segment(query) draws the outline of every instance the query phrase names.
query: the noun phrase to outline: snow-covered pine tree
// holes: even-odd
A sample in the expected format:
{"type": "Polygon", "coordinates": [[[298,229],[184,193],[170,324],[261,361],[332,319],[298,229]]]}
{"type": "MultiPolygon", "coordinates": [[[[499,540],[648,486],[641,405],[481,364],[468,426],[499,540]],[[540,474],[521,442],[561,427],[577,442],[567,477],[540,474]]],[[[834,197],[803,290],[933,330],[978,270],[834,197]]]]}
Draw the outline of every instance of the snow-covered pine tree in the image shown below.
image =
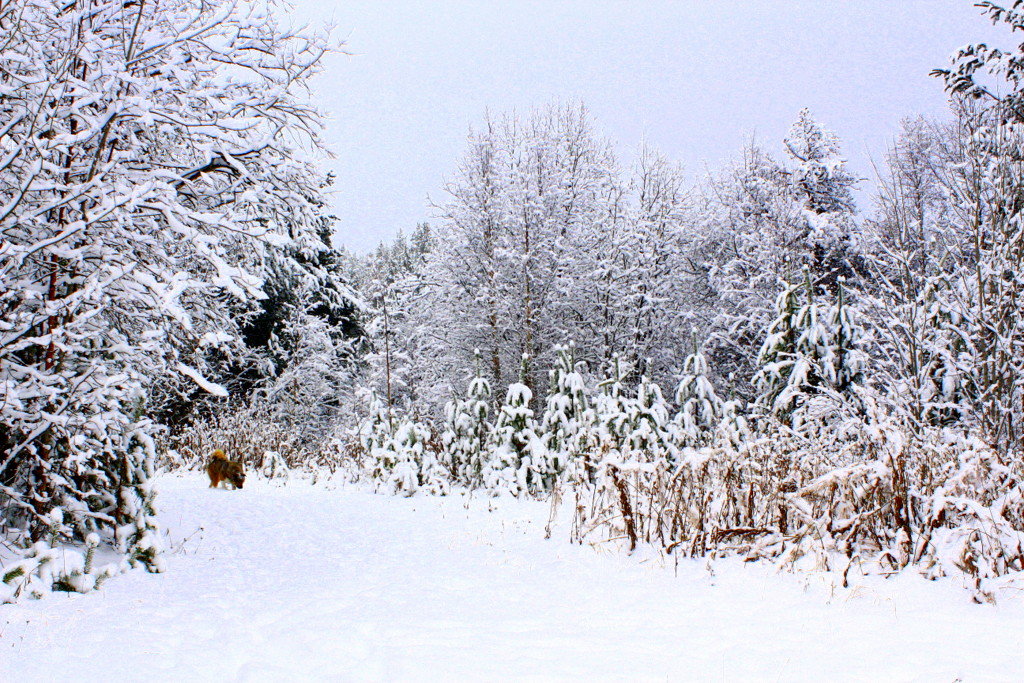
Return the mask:
{"type": "Polygon", "coordinates": [[[359,438],[361,446],[368,457],[371,477],[378,481],[387,479],[395,464],[395,460],[393,440],[397,428],[396,419],[391,409],[379,398],[375,392],[371,392],[369,403],[369,413],[359,426],[359,438]]]}
{"type": "Polygon", "coordinates": [[[484,468],[488,455],[487,450],[492,427],[489,421],[492,397],[490,384],[483,373],[482,359],[478,351],[476,355],[476,372],[469,384],[466,397],[449,402],[446,407],[446,421],[442,441],[445,451],[446,464],[453,479],[471,488],[482,486],[484,468]]]}
{"type": "Polygon", "coordinates": [[[628,419],[631,399],[626,396],[623,384],[625,368],[620,358],[616,354],[606,368],[605,378],[598,384],[598,393],[595,399],[596,427],[601,451],[620,451],[625,447],[630,431],[628,419]]]}
{"type": "Polygon", "coordinates": [[[827,318],[820,309],[813,295],[809,274],[801,285],[788,285],[778,299],[778,317],[769,329],[759,359],[760,368],[753,381],[758,393],[757,404],[767,412],[785,418],[806,402],[807,396],[826,381],[824,367],[832,364],[827,318]],[[806,298],[800,302],[801,294],[806,298]]]}
{"type": "MultiPolygon", "coordinates": [[[[793,382],[793,376],[797,360],[797,343],[800,333],[799,327],[801,302],[800,295],[806,285],[803,283],[787,285],[777,299],[777,316],[770,326],[758,357],[759,369],[753,379],[753,383],[758,395],[758,404],[769,412],[785,412],[792,409],[793,395],[784,393],[793,382]]],[[[803,382],[798,376],[797,382],[803,382]]]]}
{"type": "Polygon", "coordinates": [[[628,432],[626,440],[626,449],[631,456],[642,462],[663,463],[673,458],[669,430],[669,410],[659,385],[643,376],[637,386],[635,399],[628,402],[626,420],[628,432]]]}
{"type": "MultiPolygon", "coordinates": [[[[115,548],[126,556],[131,565],[141,564],[151,571],[158,572],[163,570],[164,564],[160,553],[162,545],[159,535],[159,527],[155,521],[156,512],[154,506],[155,492],[150,481],[156,472],[156,451],[153,439],[145,430],[139,429],[126,437],[102,462],[106,468],[120,468],[120,473],[107,472],[109,479],[120,483],[115,495],[116,505],[115,519],[122,520],[122,524],[117,527],[114,534],[115,548]]],[[[95,533],[83,538],[99,539],[95,533]]],[[[79,510],[79,514],[85,514],[86,510],[79,510]]]]}
{"type": "Polygon", "coordinates": [[[445,404],[444,413],[445,417],[441,437],[442,452],[440,457],[440,461],[451,481],[457,483],[464,483],[462,473],[466,469],[464,464],[468,456],[464,451],[471,449],[471,441],[468,435],[471,416],[466,399],[454,397],[445,404]]]}
{"type": "Polygon", "coordinates": [[[807,259],[803,264],[812,272],[814,285],[833,290],[838,278],[852,279],[860,269],[859,258],[854,240],[854,204],[852,190],[857,180],[847,169],[845,160],[841,155],[837,137],[815,121],[807,109],[802,109],[784,141],[785,149],[791,160],[790,179],[804,212],[800,228],[799,241],[806,251],[807,259]]]}
{"type": "Polygon", "coordinates": [[[705,445],[711,441],[726,415],[727,409],[726,402],[720,398],[708,376],[707,360],[701,351],[697,350],[685,360],[681,379],[676,390],[675,399],[678,409],[672,420],[672,440],[677,446],[695,448],[705,445]]]}
{"type": "Polygon", "coordinates": [[[385,448],[394,463],[387,475],[385,483],[390,492],[410,496],[421,490],[431,494],[442,494],[447,492],[448,484],[442,467],[438,461],[434,450],[429,447],[430,431],[428,427],[418,421],[404,418],[398,425],[394,435],[385,448]]]}
{"type": "Polygon", "coordinates": [[[348,282],[339,263],[341,256],[330,244],[333,219],[325,217],[317,221],[315,232],[296,231],[296,240],[284,245],[274,245],[267,249],[259,269],[264,281],[261,289],[266,296],[255,303],[255,315],[240,314],[238,318],[246,320],[241,332],[248,353],[243,360],[258,364],[259,368],[247,371],[238,360],[217,373],[232,390],[233,400],[248,399],[250,412],[260,412],[281,431],[292,435],[290,449],[308,455],[318,453],[331,435],[345,397],[351,396],[357,370],[356,359],[362,333],[357,317],[365,306],[348,282]]]}
{"type": "MultiPolygon", "coordinates": [[[[784,141],[784,146],[794,165],[791,171],[794,175],[793,181],[804,195],[806,209],[818,214],[850,214],[854,209],[852,189],[857,180],[847,169],[845,160],[841,155],[838,138],[815,121],[808,109],[802,109],[784,141]]],[[[849,226],[834,226],[838,229],[849,226]]]]}
{"type": "Polygon", "coordinates": [[[813,293],[813,285],[808,272],[802,285],[788,285],[778,299],[778,317],[769,330],[759,358],[761,366],[753,381],[759,393],[758,404],[762,410],[785,419],[807,402],[808,397],[827,390],[841,396],[848,395],[853,385],[861,381],[865,358],[860,346],[864,334],[854,318],[855,310],[848,304],[841,278],[836,283],[836,301],[831,307],[823,308],[813,293]],[[807,298],[800,303],[800,294],[807,298]]]}
{"type": "Polygon", "coordinates": [[[742,157],[723,172],[709,179],[703,193],[702,210],[698,215],[687,256],[704,276],[703,286],[706,290],[695,307],[709,323],[705,351],[730,394],[750,398],[749,378],[757,367],[757,359],[764,332],[774,319],[774,304],[780,279],[796,281],[802,264],[806,259],[800,237],[805,215],[787,169],[763,149],[750,144],[745,150],[742,157]]]}
{"type": "Polygon", "coordinates": [[[543,445],[537,435],[533,409],[529,408],[533,398],[532,390],[521,381],[508,386],[506,398],[499,411],[489,445],[490,457],[484,469],[484,486],[495,495],[505,494],[520,495],[534,491],[538,485],[537,478],[533,471],[535,458],[542,454],[543,445]]]}
{"type": "Polygon", "coordinates": [[[689,248],[688,261],[695,265],[693,304],[710,323],[704,347],[722,386],[739,399],[752,399],[748,378],[759,368],[757,360],[765,329],[772,323],[780,278],[790,284],[802,281],[805,268],[810,272],[813,284],[831,291],[840,275],[851,281],[863,268],[851,191],[854,180],[841,156],[837,137],[819,125],[803,110],[784,141],[787,160],[781,161],[753,144],[745,150],[742,159],[724,173],[711,178],[703,194],[702,207],[689,248]]]}
{"type": "Polygon", "coordinates": [[[841,277],[836,283],[835,304],[830,307],[828,325],[832,343],[831,364],[824,368],[826,379],[836,391],[846,394],[854,385],[863,383],[866,358],[862,349],[864,342],[864,330],[857,319],[859,312],[849,301],[844,281],[841,277]]]}
{"type": "Polygon", "coordinates": [[[541,431],[545,448],[536,470],[540,476],[544,490],[550,490],[563,472],[590,443],[593,413],[590,409],[585,381],[576,367],[575,346],[570,344],[556,347],[556,367],[550,371],[551,386],[545,402],[545,408],[541,422],[541,431]]]}
{"type": "Polygon", "coordinates": [[[290,318],[282,331],[290,337],[287,363],[276,377],[271,378],[250,396],[250,403],[262,403],[266,413],[266,419],[291,436],[291,445],[295,450],[311,455],[316,454],[331,434],[338,421],[342,398],[353,391],[356,372],[352,342],[339,333],[327,320],[300,311],[290,318]]]}

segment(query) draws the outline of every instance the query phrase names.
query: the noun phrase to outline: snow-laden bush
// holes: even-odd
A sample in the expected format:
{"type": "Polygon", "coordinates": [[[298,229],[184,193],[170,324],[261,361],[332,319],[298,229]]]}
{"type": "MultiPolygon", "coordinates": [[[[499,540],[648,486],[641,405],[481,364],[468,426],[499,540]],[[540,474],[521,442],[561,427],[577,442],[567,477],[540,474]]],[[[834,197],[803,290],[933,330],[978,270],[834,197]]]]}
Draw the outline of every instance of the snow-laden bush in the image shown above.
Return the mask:
{"type": "Polygon", "coordinates": [[[683,447],[678,463],[656,462],[645,466],[608,459],[600,463],[595,483],[575,489],[575,539],[626,539],[631,546],[647,542],[686,556],[739,554],[749,559],[770,559],[786,566],[840,571],[895,572],[913,565],[927,576],[966,575],[983,591],[983,580],[1024,571],[1024,477],[1019,458],[1009,460],[976,438],[951,430],[932,430],[919,435],[868,392],[861,390],[856,410],[835,395],[820,395],[789,416],[799,427],[774,418],[764,418],[749,439],[737,442],[724,431],[709,445],[698,448],[683,447]]]}
{"type": "Polygon", "coordinates": [[[64,513],[59,509],[54,509],[49,516],[51,531],[49,541],[39,540],[21,551],[19,559],[0,567],[0,603],[13,602],[23,596],[39,598],[54,591],[86,593],[99,588],[103,581],[121,572],[128,563],[95,566],[95,556],[101,538],[93,532],[86,537],[84,555],[76,549],[58,544],[64,513]]]}

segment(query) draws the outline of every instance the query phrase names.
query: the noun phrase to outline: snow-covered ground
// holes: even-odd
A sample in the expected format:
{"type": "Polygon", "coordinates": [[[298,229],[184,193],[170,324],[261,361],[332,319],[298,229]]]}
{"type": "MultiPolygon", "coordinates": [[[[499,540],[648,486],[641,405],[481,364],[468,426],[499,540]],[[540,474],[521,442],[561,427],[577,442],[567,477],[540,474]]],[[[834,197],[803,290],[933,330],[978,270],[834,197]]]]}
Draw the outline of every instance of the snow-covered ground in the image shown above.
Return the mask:
{"type": "Polygon", "coordinates": [[[933,583],[909,576],[847,590],[830,588],[825,577],[776,574],[769,567],[719,561],[711,574],[704,562],[683,562],[678,567],[569,544],[564,527],[544,541],[547,504],[477,498],[394,498],[297,482],[281,488],[254,479],[241,491],[208,490],[200,475],[163,477],[159,482],[161,518],[176,546],[163,576],[134,572],[113,579],[97,594],[57,596],[0,607],[0,681],[401,679],[641,679],[1020,680],[1024,675],[1024,599],[1006,595],[996,606],[970,604],[969,593],[950,581],[933,583]]]}

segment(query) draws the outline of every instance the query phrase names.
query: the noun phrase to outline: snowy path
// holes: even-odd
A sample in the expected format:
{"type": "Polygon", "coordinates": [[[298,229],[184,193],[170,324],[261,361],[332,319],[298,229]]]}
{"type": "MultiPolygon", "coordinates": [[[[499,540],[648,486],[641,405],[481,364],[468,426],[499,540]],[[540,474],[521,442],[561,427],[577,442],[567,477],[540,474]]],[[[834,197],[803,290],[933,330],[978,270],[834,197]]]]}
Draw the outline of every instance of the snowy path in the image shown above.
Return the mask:
{"type": "Polygon", "coordinates": [[[969,605],[967,594],[951,584],[932,584],[913,578],[831,595],[820,580],[773,574],[766,568],[724,563],[712,577],[701,563],[686,563],[678,571],[566,544],[564,529],[551,541],[542,540],[547,506],[503,500],[491,514],[484,499],[400,499],[298,484],[277,488],[255,480],[241,492],[209,491],[199,476],[160,480],[162,521],[176,540],[205,527],[171,558],[163,577],[134,572],[111,581],[99,594],[64,596],[0,607],[0,680],[340,680],[556,678],[623,679],[830,679],[1011,680],[1024,678],[1024,600],[1005,600],[996,607],[969,605]]]}

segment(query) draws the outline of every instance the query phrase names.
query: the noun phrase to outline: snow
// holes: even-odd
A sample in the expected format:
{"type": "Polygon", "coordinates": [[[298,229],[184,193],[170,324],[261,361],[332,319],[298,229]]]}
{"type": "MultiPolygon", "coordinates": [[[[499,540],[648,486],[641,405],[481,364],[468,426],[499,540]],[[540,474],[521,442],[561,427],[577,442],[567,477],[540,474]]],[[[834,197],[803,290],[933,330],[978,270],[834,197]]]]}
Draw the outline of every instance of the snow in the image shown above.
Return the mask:
{"type": "Polygon", "coordinates": [[[0,607],[0,680],[222,680],[341,679],[346,680],[539,678],[650,679],[784,679],[1014,680],[1024,675],[1024,599],[1004,594],[997,605],[972,605],[967,591],[952,581],[928,582],[910,574],[889,580],[873,579],[855,589],[832,588],[828,576],[779,574],[770,567],[730,561],[683,561],[676,567],[655,557],[625,556],[607,547],[571,546],[564,521],[544,540],[549,507],[546,503],[476,497],[387,497],[350,487],[331,487],[294,479],[285,487],[254,479],[243,491],[211,490],[200,474],[159,477],[157,502],[173,548],[162,576],[136,571],[110,580],[98,593],[65,595],[0,607]]]}
{"type": "Polygon", "coordinates": [[[182,363],[178,363],[176,367],[178,371],[191,379],[205,391],[213,395],[223,397],[227,397],[229,392],[222,386],[206,379],[196,370],[187,366],[182,363]]]}

